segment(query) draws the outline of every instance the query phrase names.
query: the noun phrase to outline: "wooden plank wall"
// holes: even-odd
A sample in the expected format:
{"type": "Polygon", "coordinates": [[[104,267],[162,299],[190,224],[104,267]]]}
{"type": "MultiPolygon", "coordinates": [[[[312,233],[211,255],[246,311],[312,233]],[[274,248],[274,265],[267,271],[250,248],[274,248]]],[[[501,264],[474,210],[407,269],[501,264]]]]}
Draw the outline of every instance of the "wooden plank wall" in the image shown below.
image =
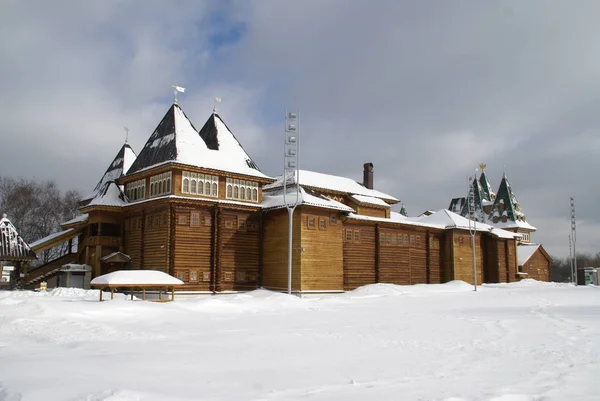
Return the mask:
{"type": "Polygon", "coordinates": [[[385,218],[390,216],[388,216],[389,212],[389,208],[388,210],[380,208],[372,207],[365,205],[351,205],[351,207],[355,208],[357,212],[357,214],[362,215],[374,217],[385,218]]]}
{"type": "Polygon", "coordinates": [[[343,290],[344,286],[343,251],[343,225],[336,212],[318,208],[302,206],[298,210],[301,214],[301,283],[301,291],[332,290],[343,290]]]}
{"type": "Polygon", "coordinates": [[[343,255],[344,283],[344,290],[348,291],[364,285],[377,283],[376,260],[376,229],[375,225],[359,224],[350,220],[346,220],[343,225],[344,232],[343,255]],[[355,232],[359,233],[358,241],[355,240],[355,232]],[[345,237],[350,231],[351,239],[345,237]]]}
{"type": "MultiPolygon", "coordinates": [[[[471,243],[471,236],[468,231],[462,230],[453,230],[452,235],[453,240],[452,244],[453,248],[453,252],[454,276],[451,280],[461,280],[471,284],[473,284],[473,263],[471,243]]],[[[477,281],[479,284],[483,282],[483,255],[481,241],[481,233],[477,233],[475,239],[477,274],[477,281]]]]}
{"type": "Polygon", "coordinates": [[[191,207],[177,206],[175,210],[175,218],[174,225],[175,237],[174,264],[175,276],[186,282],[185,290],[210,290],[212,261],[212,208],[208,206],[199,206],[191,207]],[[194,222],[191,221],[194,214],[194,222]]]}
{"type": "Polygon", "coordinates": [[[442,259],[441,266],[441,282],[448,282],[454,279],[454,231],[450,230],[446,230],[442,236],[441,241],[441,255],[442,259]]]}
{"type": "MultiPolygon", "coordinates": [[[[418,269],[422,269],[423,273],[425,277],[425,261],[417,267],[413,268],[411,264],[414,257],[413,253],[414,251],[409,242],[404,244],[404,235],[409,236],[408,232],[387,228],[381,228],[379,231],[379,263],[378,267],[379,273],[379,282],[406,285],[411,284],[413,275],[421,276],[417,272],[418,269]]],[[[419,236],[419,246],[424,246],[425,239],[419,236]]]]}
{"type": "Polygon", "coordinates": [[[508,279],[508,267],[507,248],[506,239],[502,239],[497,241],[496,246],[496,252],[498,256],[498,282],[506,283],[508,279]]]}
{"type": "Polygon", "coordinates": [[[530,258],[524,265],[522,271],[528,274],[526,277],[527,278],[533,279],[541,281],[550,281],[550,261],[544,256],[542,252],[538,249],[530,258]]]}
{"type": "Polygon", "coordinates": [[[436,233],[429,233],[429,246],[427,251],[429,259],[429,268],[428,283],[435,284],[443,283],[442,268],[443,235],[436,233]]]}
{"type": "Polygon", "coordinates": [[[221,282],[219,290],[241,290],[256,289],[258,285],[258,278],[260,259],[260,214],[247,211],[231,210],[223,209],[219,221],[219,230],[220,234],[219,245],[220,278],[221,282]]]}
{"type": "MultiPolygon", "coordinates": [[[[263,286],[270,289],[279,290],[287,289],[288,275],[287,269],[288,251],[288,213],[287,209],[272,210],[263,215],[262,265],[261,277],[263,286]]],[[[293,223],[292,284],[292,289],[300,289],[301,267],[300,246],[301,242],[300,233],[300,226],[301,222],[300,213],[295,212],[293,223]]]]}

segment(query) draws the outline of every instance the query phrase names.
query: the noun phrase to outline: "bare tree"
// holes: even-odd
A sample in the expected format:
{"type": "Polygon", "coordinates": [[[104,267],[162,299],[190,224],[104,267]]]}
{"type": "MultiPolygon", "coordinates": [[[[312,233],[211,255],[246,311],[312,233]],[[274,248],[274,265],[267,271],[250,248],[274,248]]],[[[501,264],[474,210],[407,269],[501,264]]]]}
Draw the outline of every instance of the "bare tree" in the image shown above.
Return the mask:
{"type": "MultiPolygon", "coordinates": [[[[82,198],[78,191],[68,191],[63,195],[54,181],[46,181],[38,182],[33,180],[17,179],[6,177],[0,177],[0,212],[6,213],[25,241],[30,243],[60,230],[60,224],[73,218],[78,214],[78,201],[82,198]]],[[[45,251],[38,255],[41,263],[45,263],[69,251],[63,246],[45,251]]]]}

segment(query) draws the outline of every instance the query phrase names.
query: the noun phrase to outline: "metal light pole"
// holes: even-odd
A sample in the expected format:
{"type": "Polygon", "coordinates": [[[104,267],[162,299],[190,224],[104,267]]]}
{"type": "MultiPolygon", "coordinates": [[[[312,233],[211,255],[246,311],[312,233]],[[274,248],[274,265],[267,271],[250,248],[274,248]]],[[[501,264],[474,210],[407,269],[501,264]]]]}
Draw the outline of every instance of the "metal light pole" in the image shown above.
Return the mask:
{"type": "Polygon", "coordinates": [[[573,279],[574,284],[577,285],[577,267],[576,244],[576,226],[575,209],[575,205],[574,198],[572,197],[570,198],[571,210],[571,236],[573,247],[573,256],[572,263],[574,272],[573,279]]]}
{"type": "Polygon", "coordinates": [[[283,199],[288,211],[289,218],[288,225],[288,294],[291,294],[292,288],[292,249],[293,238],[292,234],[293,230],[293,213],[300,200],[299,181],[299,112],[289,112],[286,110],[285,124],[284,135],[285,133],[284,149],[283,199]],[[288,186],[288,178],[291,184],[296,186],[296,192],[288,195],[287,190],[288,186]]]}
{"type": "MultiPolygon", "coordinates": [[[[476,228],[475,205],[474,187],[475,181],[471,182],[471,178],[468,176],[468,196],[467,201],[468,209],[469,231],[471,238],[472,253],[473,273],[474,291],[477,291],[477,279],[476,256],[475,242],[476,228]]],[[[475,174],[473,180],[477,179],[475,174]]]]}

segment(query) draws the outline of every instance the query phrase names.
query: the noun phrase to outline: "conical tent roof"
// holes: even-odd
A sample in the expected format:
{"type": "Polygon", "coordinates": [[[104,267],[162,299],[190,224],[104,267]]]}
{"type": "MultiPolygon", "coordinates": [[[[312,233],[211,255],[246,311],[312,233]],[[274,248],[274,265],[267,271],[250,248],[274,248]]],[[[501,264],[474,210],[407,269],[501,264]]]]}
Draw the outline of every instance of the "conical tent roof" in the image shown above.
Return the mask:
{"type": "Polygon", "coordinates": [[[269,178],[261,172],[247,154],[219,116],[213,113],[199,134],[178,104],[173,104],[150,137],[127,173],[130,174],[169,162],[175,162],[191,166],[241,174],[264,178],[269,178]]]}
{"type": "Polygon", "coordinates": [[[492,201],[494,201],[495,195],[485,173],[485,171],[482,171],[479,181],[480,184],[484,194],[485,200],[492,201]]]}
{"type": "Polygon", "coordinates": [[[5,213],[0,221],[0,260],[32,260],[36,259],[35,253],[31,250],[29,245],[23,239],[19,234],[14,226],[7,217],[5,213]]]}
{"type": "Polygon", "coordinates": [[[123,176],[131,166],[136,158],[136,154],[127,142],[121,148],[94,189],[92,194],[88,198],[94,197],[108,182],[113,181],[123,176]]]}
{"type": "Polygon", "coordinates": [[[502,178],[489,218],[493,219],[495,216],[502,220],[502,216],[506,216],[506,220],[512,222],[526,222],[525,216],[521,210],[517,199],[513,192],[505,173],[502,178]]]}
{"type": "MultiPolygon", "coordinates": [[[[481,222],[485,221],[485,215],[483,211],[483,202],[485,198],[484,192],[479,182],[476,177],[472,181],[469,190],[469,196],[472,192],[474,209],[472,212],[473,218],[477,221],[481,222]]],[[[469,199],[467,198],[464,204],[460,214],[461,216],[469,218],[469,199]]]]}

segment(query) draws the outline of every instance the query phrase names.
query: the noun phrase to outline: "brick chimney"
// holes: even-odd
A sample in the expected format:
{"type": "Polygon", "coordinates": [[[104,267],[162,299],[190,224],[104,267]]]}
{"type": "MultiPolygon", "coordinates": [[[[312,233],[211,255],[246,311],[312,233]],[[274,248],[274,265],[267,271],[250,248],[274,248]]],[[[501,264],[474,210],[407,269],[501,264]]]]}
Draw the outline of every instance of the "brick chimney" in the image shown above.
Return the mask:
{"type": "Polygon", "coordinates": [[[373,189],[373,163],[364,163],[363,184],[364,186],[369,189],[373,189]]]}

